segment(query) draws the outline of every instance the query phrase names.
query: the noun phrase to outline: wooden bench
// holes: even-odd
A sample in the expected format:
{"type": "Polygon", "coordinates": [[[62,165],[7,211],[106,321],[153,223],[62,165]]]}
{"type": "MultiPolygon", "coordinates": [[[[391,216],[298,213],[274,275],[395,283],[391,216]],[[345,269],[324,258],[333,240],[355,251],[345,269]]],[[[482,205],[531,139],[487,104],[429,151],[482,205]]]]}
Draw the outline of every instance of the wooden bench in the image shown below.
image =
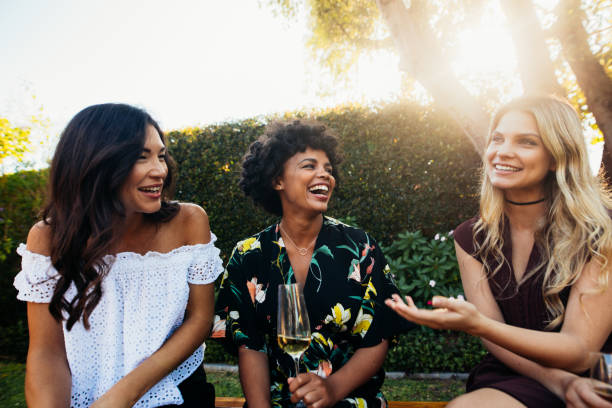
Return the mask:
{"type": "MultiPolygon", "coordinates": [[[[389,401],[389,408],[442,408],[446,406],[446,402],[434,402],[412,401],[389,401]]],[[[221,397],[217,397],[215,402],[216,408],[241,408],[245,402],[244,398],[221,397]]]]}

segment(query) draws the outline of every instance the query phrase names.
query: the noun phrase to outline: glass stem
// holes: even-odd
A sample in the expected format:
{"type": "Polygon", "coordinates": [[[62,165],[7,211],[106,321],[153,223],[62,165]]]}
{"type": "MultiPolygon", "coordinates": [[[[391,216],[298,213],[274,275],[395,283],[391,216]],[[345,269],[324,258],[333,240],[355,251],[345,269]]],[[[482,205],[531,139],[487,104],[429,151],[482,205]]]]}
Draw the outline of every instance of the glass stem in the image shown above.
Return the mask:
{"type": "Polygon", "coordinates": [[[295,365],[295,377],[297,377],[299,373],[299,361],[300,357],[293,357],[295,365]]]}

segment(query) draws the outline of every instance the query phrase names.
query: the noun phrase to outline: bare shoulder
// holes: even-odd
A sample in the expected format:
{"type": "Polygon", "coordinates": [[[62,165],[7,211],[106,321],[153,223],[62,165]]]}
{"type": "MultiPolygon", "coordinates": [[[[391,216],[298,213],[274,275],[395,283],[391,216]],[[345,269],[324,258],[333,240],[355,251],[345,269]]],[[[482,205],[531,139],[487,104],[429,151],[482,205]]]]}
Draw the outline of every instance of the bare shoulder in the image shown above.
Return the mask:
{"type": "Polygon", "coordinates": [[[50,226],[46,224],[42,221],[40,221],[33,226],[32,226],[28,234],[26,248],[31,252],[37,253],[42,255],[49,256],[51,252],[51,230],[50,226]]]}
{"type": "Polygon", "coordinates": [[[459,266],[462,267],[469,267],[473,268],[475,267],[480,270],[482,266],[482,263],[471,255],[455,240],[454,242],[455,252],[459,266]]]}
{"type": "Polygon", "coordinates": [[[203,208],[196,204],[190,203],[180,203],[180,210],[176,217],[175,224],[177,228],[180,228],[181,239],[185,245],[190,245],[209,242],[211,238],[208,215],[203,208]]]}
{"type": "Polygon", "coordinates": [[[572,285],[571,292],[575,291],[583,294],[607,292],[608,296],[612,296],[612,291],[609,283],[603,283],[609,280],[602,277],[608,272],[602,271],[601,264],[595,260],[590,260],[583,268],[576,282],[572,285]]]}

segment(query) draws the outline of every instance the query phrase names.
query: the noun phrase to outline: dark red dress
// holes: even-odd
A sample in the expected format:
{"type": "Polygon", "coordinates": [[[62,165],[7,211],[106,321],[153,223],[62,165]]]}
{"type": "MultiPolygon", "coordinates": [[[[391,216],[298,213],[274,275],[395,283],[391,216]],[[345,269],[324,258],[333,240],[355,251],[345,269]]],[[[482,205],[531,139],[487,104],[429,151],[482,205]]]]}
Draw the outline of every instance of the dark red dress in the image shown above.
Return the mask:
{"type": "MultiPolygon", "coordinates": [[[[518,327],[543,331],[547,323],[547,313],[542,294],[543,277],[541,273],[534,274],[517,289],[517,284],[511,263],[512,255],[512,246],[508,228],[504,233],[504,244],[502,251],[507,261],[503,264],[501,268],[488,282],[506,323],[518,327]]],[[[564,403],[559,398],[538,382],[522,375],[509,368],[489,353],[485,356],[481,362],[472,369],[466,386],[467,392],[487,387],[497,389],[510,395],[528,407],[565,407],[564,403]]],[[[454,239],[466,252],[482,263],[487,262],[492,266],[497,263],[493,258],[485,260],[475,255],[474,240],[472,230],[477,218],[473,218],[461,224],[454,232],[454,239]]],[[[540,252],[535,244],[528,261],[525,274],[529,273],[540,261],[540,252]]],[[[569,297],[569,287],[560,294],[562,302],[565,306],[569,297]]],[[[612,334],[607,340],[602,350],[607,351],[612,351],[612,334]]],[[[475,238],[480,244],[483,240],[483,236],[479,235],[475,238]]]]}

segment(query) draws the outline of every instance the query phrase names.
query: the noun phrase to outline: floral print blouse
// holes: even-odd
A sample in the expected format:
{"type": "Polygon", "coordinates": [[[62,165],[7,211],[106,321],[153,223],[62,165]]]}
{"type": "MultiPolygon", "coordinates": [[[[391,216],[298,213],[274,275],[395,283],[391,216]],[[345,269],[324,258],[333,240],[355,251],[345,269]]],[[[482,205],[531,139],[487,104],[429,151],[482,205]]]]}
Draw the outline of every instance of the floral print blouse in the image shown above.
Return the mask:
{"type": "MultiPolygon", "coordinates": [[[[405,320],[400,318],[384,304],[384,300],[398,291],[380,247],[367,233],[325,216],[316,242],[304,288],[304,294],[312,331],[311,342],[300,361],[300,372],[311,371],[325,377],[339,370],[359,348],[375,346],[385,339],[395,342],[397,332],[406,327],[405,320]]],[[[270,376],[271,404],[276,407],[291,406],[287,378],[295,376],[295,368],[292,358],[278,347],[276,336],[277,285],[296,282],[278,225],[276,224],[253,236],[238,242],[226,267],[216,306],[212,338],[224,338],[234,351],[241,346],[267,353],[270,376]]],[[[380,391],[385,376],[382,369],[335,406],[362,407],[386,407],[386,401],[380,391]]]]}

